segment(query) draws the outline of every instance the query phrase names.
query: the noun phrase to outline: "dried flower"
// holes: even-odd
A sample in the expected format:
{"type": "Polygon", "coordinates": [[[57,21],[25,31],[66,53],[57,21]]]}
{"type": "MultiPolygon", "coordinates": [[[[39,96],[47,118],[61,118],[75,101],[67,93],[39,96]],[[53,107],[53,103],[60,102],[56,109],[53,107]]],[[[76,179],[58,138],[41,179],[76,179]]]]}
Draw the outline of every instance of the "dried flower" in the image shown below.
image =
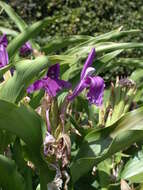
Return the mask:
{"type": "Polygon", "coordinates": [[[46,136],[44,140],[44,155],[47,156],[49,154],[50,155],[54,154],[54,149],[52,148],[52,144],[55,143],[55,138],[48,132],[46,132],[46,136]]]}

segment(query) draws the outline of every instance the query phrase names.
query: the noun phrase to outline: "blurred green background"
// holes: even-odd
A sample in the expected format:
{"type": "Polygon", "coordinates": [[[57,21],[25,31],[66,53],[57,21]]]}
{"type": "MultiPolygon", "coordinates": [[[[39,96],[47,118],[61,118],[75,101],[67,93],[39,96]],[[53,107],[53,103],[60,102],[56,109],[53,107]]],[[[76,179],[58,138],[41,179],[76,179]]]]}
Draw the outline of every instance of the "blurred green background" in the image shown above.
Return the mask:
{"type": "MultiPolygon", "coordinates": [[[[4,2],[8,2],[22,18],[29,24],[48,16],[49,17],[57,17],[56,21],[46,28],[40,34],[36,40],[43,45],[48,42],[56,36],[64,36],[64,37],[72,35],[88,35],[95,36],[96,34],[105,33],[120,27],[120,26],[124,26],[124,30],[133,29],[138,29],[143,30],[143,0],[41,0],[43,1],[35,0],[5,0],[4,2]]],[[[127,76],[135,69],[130,67],[126,68],[123,66],[119,68],[117,67],[111,71],[113,79],[118,75],[125,75],[127,76]]],[[[0,17],[1,18],[0,24],[13,29],[17,30],[17,28],[5,13],[4,11],[0,17]]],[[[134,49],[134,51],[129,51],[122,54],[123,57],[141,58],[143,54],[143,49],[134,49]]],[[[130,42],[128,41],[137,42],[143,42],[143,34],[141,31],[138,35],[134,36],[128,36],[123,38],[123,42],[130,42]]]]}
{"type": "MultiPolygon", "coordinates": [[[[60,35],[65,36],[75,34],[81,34],[92,35],[97,32],[101,32],[103,33],[114,29],[120,26],[124,26],[126,30],[127,29],[135,29],[133,28],[143,29],[143,23],[142,25],[143,15],[143,0],[41,0],[43,1],[35,0],[7,0],[8,3],[21,15],[23,19],[30,23],[30,22],[44,18],[46,16],[52,17],[56,15],[59,17],[56,22],[51,25],[47,30],[48,35],[60,35]]],[[[139,35],[137,39],[143,40],[143,35],[139,35]]]]}

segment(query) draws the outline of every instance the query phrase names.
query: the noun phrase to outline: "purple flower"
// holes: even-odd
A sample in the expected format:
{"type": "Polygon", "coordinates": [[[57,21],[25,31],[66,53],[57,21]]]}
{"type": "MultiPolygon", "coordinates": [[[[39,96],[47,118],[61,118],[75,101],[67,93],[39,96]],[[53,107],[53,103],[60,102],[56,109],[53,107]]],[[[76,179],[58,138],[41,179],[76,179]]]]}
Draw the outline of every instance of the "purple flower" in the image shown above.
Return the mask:
{"type": "Polygon", "coordinates": [[[69,82],[62,80],[59,79],[60,69],[60,65],[58,64],[54,64],[56,65],[51,66],[48,71],[47,74],[47,76],[39,80],[38,80],[33,84],[28,87],[27,92],[30,93],[31,93],[36,90],[44,89],[49,95],[49,96],[54,97],[55,97],[57,93],[61,90],[65,88],[70,88],[71,86],[71,84],[69,82]]]}
{"type": "Polygon", "coordinates": [[[91,104],[96,104],[97,106],[101,106],[102,104],[104,89],[105,86],[104,81],[100,76],[94,76],[92,75],[95,70],[93,67],[91,67],[93,60],[95,56],[95,49],[93,48],[88,56],[88,57],[85,63],[81,72],[80,79],[80,81],[76,88],[74,89],[72,94],[67,97],[69,101],[71,101],[77,96],[85,89],[88,89],[87,98],[91,104]]]}
{"type": "Polygon", "coordinates": [[[6,48],[8,44],[8,41],[5,34],[4,35],[0,37],[0,68],[1,68],[8,64],[8,54],[6,48]]]}
{"type": "Polygon", "coordinates": [[[22,56],[26,56],[30,54],[32,52],[32,48],[30,43],[28,42],[26,42],[20,49],[20,55],[22,56]]]}

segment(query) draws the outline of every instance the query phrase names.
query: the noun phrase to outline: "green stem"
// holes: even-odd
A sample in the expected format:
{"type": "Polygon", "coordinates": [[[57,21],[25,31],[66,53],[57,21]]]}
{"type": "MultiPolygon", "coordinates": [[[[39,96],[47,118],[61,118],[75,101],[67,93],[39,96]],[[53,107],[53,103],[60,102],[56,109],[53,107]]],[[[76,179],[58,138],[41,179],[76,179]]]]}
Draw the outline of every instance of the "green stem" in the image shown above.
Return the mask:
{"type": "Polygon", "coordinates": [[[27,167],[27,170],[25,176],[24,175],[25,179],[27,188],[27,190],[33,190],[32,185],[32,170],[31,169],[27,167]]]}
{"type": "Polygon", "coordinates": [[[40,171],[40,190],[48,190],[47,186],[48,182],[47,175],[45,172],[46,171],[41,168],[40,171]]]}

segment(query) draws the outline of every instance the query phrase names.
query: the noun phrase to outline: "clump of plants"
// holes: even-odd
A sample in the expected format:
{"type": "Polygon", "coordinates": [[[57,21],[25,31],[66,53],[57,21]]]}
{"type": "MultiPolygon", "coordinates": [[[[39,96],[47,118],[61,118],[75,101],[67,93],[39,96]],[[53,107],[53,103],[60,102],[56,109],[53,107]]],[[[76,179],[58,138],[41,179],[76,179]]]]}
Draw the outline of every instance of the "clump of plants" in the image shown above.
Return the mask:
{"type": "Polygon", "coordinates": [[[131,30],[127,31],[120,28],[101,35],[94,36],[74,36],[67,38],[56,39],[45,46],[40,46],[34,39],[39,35],[41,30],[54,22],[56,18],[46,18],[29,26],[18,16],[10,6],[3,2],[0,2],[1,9],[6,12],[12,20],[17,26],[17,30],[5,29],[0,38],[0,138],[0,189],[5,190],[44,190],[65,189],[63,190],[94,189],[142,189],[142,163],[143,155],[142,144],[143,132],[142,81],[142,71],[143,69],[142,58],[124,58],[122,52],[137,48],[143,48],[143,43],[125,42],[119,42],[113,40],[122,38],[126,36],[139,33],[139,30],[131,30]],[[117,76],[115,81],[109,81],[110,76],[106,77],[103,73],[113,70],[123,64],[127,69],[129,65],[137,69],[129,76],[117,76]],[[59,54],[55,52],[63,52],[59,54]]]}

